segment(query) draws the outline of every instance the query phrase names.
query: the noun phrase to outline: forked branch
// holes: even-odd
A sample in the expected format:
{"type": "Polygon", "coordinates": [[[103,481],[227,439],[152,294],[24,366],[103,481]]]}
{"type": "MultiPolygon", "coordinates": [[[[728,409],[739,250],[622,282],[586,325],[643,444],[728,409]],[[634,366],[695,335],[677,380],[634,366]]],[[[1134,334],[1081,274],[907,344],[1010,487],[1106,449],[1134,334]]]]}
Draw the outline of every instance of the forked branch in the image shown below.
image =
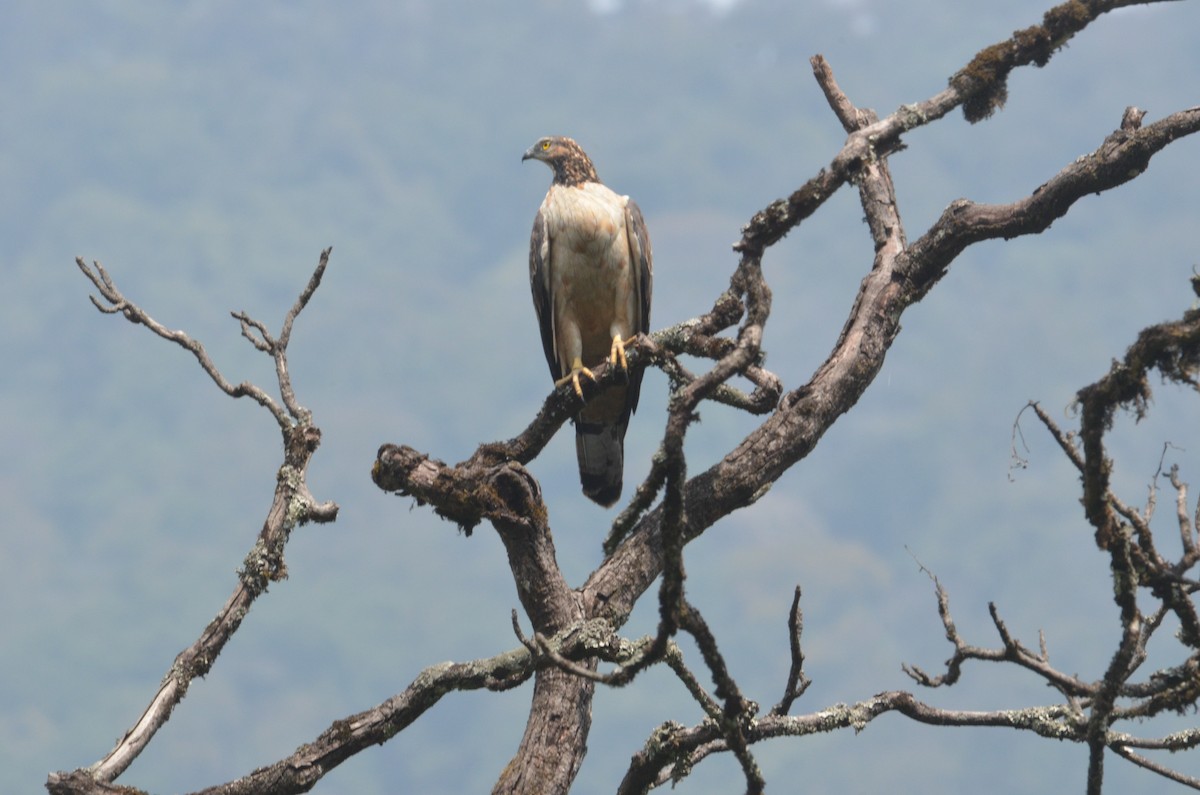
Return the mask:
{"type": "Polygon", "coordinates": [[[283,554],[292,529],[307,522],[334,522],[339,508],[334,502],[316,503],[306,483],[306,468],[321,439],[320,429],[311,424],[311,415],[296,402],[285,361],[291,326],[319,284],[331,251],[323,251],[317,269],[286,319],[279,339],[273,338],[261,324],[242,313],[234,313],[241,321],[244,335],[273,359],[284,408],[254,384],[246,382],[235,386],[225,379],[200,343],[183,332],[169,330],[121,293],[108,273],[98,262],[91,269],[77,258],[78,267],[98,289],[104,300],[90,298],[100,311],[110,314],[121,313],[125,318],[190,351],[221,390],[233,398],[248,396],[269,410],[284,434],[284,460],[278,471],[274,497],[266,519],[238,574],[238,582],[226,603],[193,644],[179,654],[141,716],[106,756],[85,770],[51,774],[46,787],[53,793],[94,793],[116,791],[109,785],[136,759],[167,720],[195,677],[206,675],[252,605],[269,584],[288,576],[283,554]],[[257,341],[247,329],[253,329],[259,334],[257,341]]]}

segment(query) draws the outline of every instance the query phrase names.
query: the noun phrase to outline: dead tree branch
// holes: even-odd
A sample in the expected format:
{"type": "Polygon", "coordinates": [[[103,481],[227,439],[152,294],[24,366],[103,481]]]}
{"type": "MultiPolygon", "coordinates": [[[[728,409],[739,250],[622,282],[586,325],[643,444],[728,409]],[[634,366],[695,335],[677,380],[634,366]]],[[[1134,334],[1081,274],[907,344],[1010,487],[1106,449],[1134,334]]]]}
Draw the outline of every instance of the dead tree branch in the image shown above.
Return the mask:
{"type": "MultiPolygon", "coordinates": [[[[1154,546],[1149,516],[1128,508],[1110,492],[1102,438],[1120,406],[1145,411],[1148,368],[1196,388],[1200,320],[1190,314],[1179,324],[1151,328],[1107,378],[1080,392],[1080,447],[1034,407],[1083,476],[1085,512],[1101,549],[1109,552],[1122,633],[1103,677],[1091,683],[1052,668],[1044,639],[1035,653],[1012,636],[993,605],[990,612],[1001,643],[994,650],[968,645],[953,624],[947,594],[934,580],[945,636],[955,649],[944,674],[933,676],[912,665],[904,669],[923,686],[953,685],[971,661],[1015,663],[1041,677],[1064,697],[1065,704],[988,712],[943,710],[896,690],[800,716],[788,714],[807,686],[801,640],[803,621],[797,588],[788,620],[792,664],[780,703],[764,716],[741,691],[711,631],[686,592],[685,546],[726,516],[759,500],[787,470],[810,454],[836,420],[855,406],[882,368],[905,311],[929,294],[961,253],[976,242],[1041,233],[1086,195],[1107,191],[1141,175],[1158,150],[1200,129],[1200,108],[1185,109],[1143,126],[1139,110],[1127,107],[1117,130],[1027,195],[1002,206],[957,199],[909,245],[887,159],[904,148],[901,136],[961,108],[968,121],[980,121],[1004,105],[1010,71],[1031,64],[1043,66],[1066,42],[1107,11],[1152,0],[1072,0],[1047,11],[1040,23],[980,52],[931,98],[901,107],[884,118],[854,105],[821,55],[811,59],[815,78],[848,138],[829,164],[790,195],[756,212],[743,229],[730,282],[705,315],[630,343],[629,368],[662,368],[672,382],[667,421],[651,471],[611,528],[603,561],[580,588],[570,588],[558,567],[548,513],[538,482],[525,467],[581,405],[624,376],[604,364],[579,394],[565,387],[552,391],[529,426],[513,439],[481,445],[468,460],[450,465],[404,445],[384,444],[378,450],[371,477],[381,490],[413,497],[468,533],[486,519],[500,536],[532,634],[519,649],[484,660],[430,667],[393,699],[338,722],[287,758],[204,794],[306,792],[327,771],[369,745],[387,741],[452,690],[509,688],[534,677],[531,709],[519,750],[499,777],[494,793],[567,792],[585,756],[595,684],[626,684],[648,666],[666,662],[695,699],[706,717],[694,727],[664,723],[634,757],[618,792],[639,793],[686,776],[708,753],[729,750],[740,762],[750,793],[766,786],[750,748],[763,739],[865,727],[877,716],[893,711],[929,725],[1005,727],[1089,745],[1089,792],[1099,792],[1106,748],[1150,770],[1162,767],[1128,749],[1187,748],[1200,742],[1200,731],[1160,745],[1113,730],[1116,721],[1194,705],[1200,697],[1200,624],[1191,597],[1200,584],[1185,576],[1197,559],[1195,520],[1189,520],[1182,483],[1172,471],[1184,556],[1172,564],[1154,546]],[[848,183],[856,185],[875,252],[832,351],[807,382],[789,390],[762,365],[773,296],[764,267],[768,250],[848,183]],[[705,472],[689,473],[684,442],[704,402],[721,403],[765,418],[705,472]],[[1145,660],[1145,643],[1169,613],[1179,618],[1187,660],[1138,682],[1131,680],[1145,660]],[[654,581],[661,578],[657,634],[632,644],[616,634],[654,581]],[[693,635],[715,686],[711,695],[686,665],[673,637],[681,630],[693,635]],[[1138,609],[1139,589],[1148,589],[1161,606],[1148,616],[1138,609]],[[684,354],[706,359],[708,370],[693,374],[677,358],[684,354]],[[738,376],[754,385],[750,395],[730,383],[738,376]],[[606,676],[596,672],[601,659],[619,664],[606,676]]],[[[145,713],[108,756],[90,768],[52,775],[47,787],[54,793],[115,792],[111,783],[145,747],[197,675],[206,673],[258,595],[287,574],[282,551],[295,525],[335,519],[338,506],[313,500],[304,475],[321,436],[292,390],[286,355],[293,323],[320,285],[328,250],[276,336],[244,312],[234,313],[247,340],[273,358],[280,399],[246,381],[236,386],[223,377],[198,341],[161,325],[120,293],[103,267],[76,262],[104,299],[91,298],[102,312],[118,314],[189,350],[223,393],[250,397],[271,412],[284,434],[285,452],[270,513],[227,604],[193,646],[181,653],[145,713]]]]}
{"type": "Polygon", "coordinates": [[[254,603],[270,584],[288,576],[283,553],[294,527],[310,522],[334,522],[339,508],[334,502],[317,503],[306,482],[307,467],[320,442],[321,432],[311,421],[311,414],[296,403],[285,362],[291,326],[319,284],[331,251],[326,250],[304,291],[285,319],[283,331],[275,340],[261,324],[242,313],[235,313],[242,323],[243,332],[252,327],[260,334],[254,346],[272,356],[285,409],[250,381],[233,386],[219,371],[201,344],[181,331],[170,331],[141,308],[123,296],[105,269],[98,262],[91,270],[78,258],[77,265],[99,290],[107,305],[93,296],[91,300],[103,313],[117,313],[190,351],[221,390],[232,397],[249,396],[269,411],[281,428],[284,440],[284,460],[278,471],[274,496],[265,522],[238,573],[238,583],[226,603],[193,644],[179,654],[140,718],[126,731],[112,751],[89,768],[51,775],[46,786],[54,793],[103,792],[134,761],[169,718],[176,705],[183,699],[193,678],[206,675],[254,603]]]}
{"type": "MultiPolygon", "coordinates": [[[[693,377],[660,349],[673,336],[654,334],[634,366],[660,366],[675,384],[663,439],[649,475],[615,523],[605,546],[607,557],[579,591],[583,617],[604,618],[619,628],[645,590],[661,575],[659,631],[643,658],[622,668],[623,679],[662,659],[671,636],[683,626],[686,613],[682,548],[721,518],[758,500],[786,470],[809,454],[832,424],[855,404],[875,378],[898,331],[904,310],[921,300],[947,274],[951,263],[973,243],[1042,232],[1084,196],[1112,189],[1144,172],[1152,156],[1173,141],[1200,130],[1200,107],[1182,111],[1145,126],[1124,123],[1090,154],[1078,159],[1023,198],[1006,205],[982,205],[964,199],[953,202],[929,229],[908,245],[886,159],[901,148],[901,134],[934,121],[960,105],[971,120],[984,118],[1003,103],[1007,74],[1025,64],[1044,65],[1054,52],[1101,13],[1130,3],[1071,3],[1048,12],[1042,24],[1019,32],[1011,40],[983,51],[951,80],[948,88],[926,101],[904,106],[883,120],[855,107],[838,85],[826,60],[813,58],[815,77],[850,137],[828,166],[786,199],[776,201],[752,217],[735,249],[741,255],[729,287],[708,315],[678,329],[693,340],[692,330],[738,324],[736,341],[706,347],[716,355],[708,372],[693,377]],[[707,471],[689,476],[682,444],[700,403],[715,396],[730,378],[758,367],[772,297],[762,268],[765,251],[816,210],[847,181],[856,184],[875,247],[875,260],[855,299],[834,350],[807,383],[784,393],[764,422],[707,471]],[[661,492],[660,505],[649,508],[661,492]]],[[[529,460],[578,405],[561,389],[550,397],[535,423],[517,440],[484,446],[460,471],[466,481],[485,485],[493,470],[529,460]]],[[[429,480],[418,467],[395,466],[394,448],[385,446],[375,465],[376,483],[389,490],[413,494],[467,527],[489,516],[490,507],[458,497],[482,491],[459,487],[418,491],[429,480]]],[[[1047,669],[1037,655],[1010,641],[1001,654],[1034,669],[1047,669]]],[[[588,390],[604,389],[609,375],[605,370],[588,390]]],[[[1057,684],[1070,692],[1078,684],[1063,675],[1057,684]]],[[[963,659],[986,653],[964,646],[963,659]]],[[[420,461],[423,456],[413,450],[405,460],[420,461]]]]}

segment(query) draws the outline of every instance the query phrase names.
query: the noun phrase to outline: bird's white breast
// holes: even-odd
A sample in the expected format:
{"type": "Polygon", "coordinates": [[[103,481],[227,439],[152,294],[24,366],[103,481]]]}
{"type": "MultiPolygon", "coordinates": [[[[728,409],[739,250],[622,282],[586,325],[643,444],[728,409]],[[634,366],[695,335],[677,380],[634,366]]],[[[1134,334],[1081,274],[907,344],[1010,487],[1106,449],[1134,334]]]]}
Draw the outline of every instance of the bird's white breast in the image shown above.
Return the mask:
{"type": "MultiPolygon", "coordinates": [[[[560,187],[550,192],[546,200],[548,231],[555,247],[599,259],[610,259],[619,243],[624,242],[624,213],[627,197],[620,196],[602,184],[593,182],[571,187],[560,187]]],[[[595,265],[610,264],[597,261],[595,265]]]]}
{"type": "Polygon", "coordinates": [[[627,337],[633,332],[633,323],[630,251],[625,222],[626,199],[600,183],[585,183],[578,186],[556,186],[549,193],[543,206],[549,241],[549,280],[555,315],[559,322],[570,320],[580,334],[585,360],[593,360],[602,351],[606,354],[614,329],[627,337]]]}

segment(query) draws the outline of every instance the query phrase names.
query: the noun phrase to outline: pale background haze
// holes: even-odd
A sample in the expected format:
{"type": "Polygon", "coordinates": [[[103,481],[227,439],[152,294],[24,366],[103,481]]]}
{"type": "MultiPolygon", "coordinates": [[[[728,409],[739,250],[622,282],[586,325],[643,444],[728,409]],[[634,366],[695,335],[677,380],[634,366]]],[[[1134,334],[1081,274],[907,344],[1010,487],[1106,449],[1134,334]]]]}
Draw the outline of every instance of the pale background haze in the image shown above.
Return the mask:
{"type": "MultiPolygon", "coordinates": [[[[0,215],[5,301],[0,317],[0,601],[0,793],[40,792],[48,772],[94,763],[139,716],[177,652],[192,642],[228,596],[267,510],[280,457],[278,429],[257,405],[223,397],[186,352],[91,306],[73,257],[102,260],[124,292],[162,322],[201,339],[228,379],[273,385],[270,362],[244,342],[229,311],[244,309],[276,330],[326,245],[335,247],[324,283],[296,325],[290,350],[295,389],[325,434],[308,476],[315,497],[343,506],[336,524],[300,528],[286,551],[291,579],[272,585],[215,665],[120,782],[164,794],[218,784],[282,757],[329,726],[400,691],[428,664],[489,656],[515,646],[508,615],[517,602],[502,548],[486,524],[467,539],[425,509],[377,490],[368,471],[381,442],[407,443],[449,462],[524,428],[550,389],[526,282],[528,230],[551,174],[519,155],[544,133],[576,136],[606,182],[642,205],[655,250],[654,329],[703,313],[729,281],[740,224],[826,166],[845,137],[811,77],[808,57],[824,53],[852,101],[883,113],[933,95],[979,49],[1041,19],[1042,3],[870,2],[380,2],[9,2],[0,12],[0,215]]],[[[803,585],[810,690],[794,707],[804,713],[914,684],[899,670],[903,661],[936,670],[948,653],[924,563],[948,588],[959,627],[970,643],[996,645],[986,605],[995,600],[1013,632],[1031,646],[1044,629],[1054,665],[1097,679],[1120,634],[1105,563],[1081,514],[1076,475],[1029,414],[1022,420],[1029,468],[1012,470],[1013,421],[1030,398],[1067,424],[1074,390],[1099,378],[1144,325],[1178,317],[1195,301],[1186,282],[1198,262],[1200,139],[1170,145],[1133,184],[1081,202],[1043,236],[970,247],[928,298],[905,314],[904,329],[867,396],[759,503],[711,529],[687,550],[688,592],[713,627],[742,690],[768,708],[781,694],[788,665],[786,621],[793,586],[803,585]]],[[[910,241],[954,199],[1012,202],[1100,143],[1130,104],[1148,109],[1147,122],[1198,102],[1200,3],[1178,3],[1108,14],[1042,68],[1015,72],[1006,109],[974,127],[957,116],[911,133],[891,162],[910,241]]],[[[886,715],[863,730],[755,747],[772,791],[1037,793],[1083,790],[1087,750],[1009,731],[934,729],[886,715]]],[[[485,793],[517,747],[532,687],[449,695],[402,735],[349,761],[316,785],[315,793],[485,793]]],[[[832,347],[873,253],[855,192],[846,188],[764,259],[775,302],[763,347],[787,389],[803,383],[832,347]]],[[[598,690],[588,754],[574,792],[612,793],[632,755],[663,719],[695,724],[702,716],[678,682],[656,669],[621,691],[598,690]]],[[[1195,399],[1163,387],[1145,423],[1119,422],[1116,481],[1127,501],[1140,504],[1163,451],[1200,485],[1200,418],[1195,399]]],[[[576,585],[595,567],[612,516],[580,495],[569,430],[529,466],[544,487],[562,568],[576,585]]],[[[917,694],[938,706],[989,709],[1050,703],[1056,694],[1017,669],[972,665],[956,688],[917,694]]],[[[664,417],[666,378],[650,370],[627,443],[626,495],[647,469],[664,417]]],[[[687,439],[691,472],[702,471],[758,422],[709,404],[687,439]]],[[[738,766],[728,757],[706,760],[678,793],[740,792],[738,766]]],[[[1164,783],[1109,757],[1110,791],[1169,792],[1164,783]]],[[[631,638],[654,630],[653,593],[622,631],[631,638]]],[[[1192,715],[1146,728],[1153,735],[1196,723],[1192,715]]],[[[1177,755],[1169,761],[1197,775],[1197,760],[1177,755]]]]}

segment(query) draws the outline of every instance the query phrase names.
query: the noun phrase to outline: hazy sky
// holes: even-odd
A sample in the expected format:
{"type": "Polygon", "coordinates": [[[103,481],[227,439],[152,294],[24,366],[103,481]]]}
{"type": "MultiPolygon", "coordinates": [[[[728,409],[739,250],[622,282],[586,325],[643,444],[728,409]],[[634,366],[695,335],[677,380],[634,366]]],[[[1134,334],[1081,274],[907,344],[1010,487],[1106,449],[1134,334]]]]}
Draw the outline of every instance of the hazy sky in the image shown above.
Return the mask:
{"type": "MultiPolygon", "coordinates": [[[[91,306],[73,257],[103,260],[122,290],[165,324],[201,338],[228,378],[271,386],[270,364],[241,338],[229,311],[243,309],[275,329],[326,245],[335,247],[325,282],[295,327],[291,363],[297,393],[325,433],[308,478],[315,496],[343,505],[336,525],[300,529],[288,549],[289,580],[276,584],[122,783],[164,793],[218,784],[282,757],[339,719],[400,692],[425,666],[513,649],[509,612],[517,603],[501,545],[487,526],[467,540],[425,508],[377,491],[367,475],[381,442],[407,443],[449,462],[524,428],[550,389],[526,282],[527,235],[550,172],[519,157],[540,134],[570,133],[586,145],[605,181],[639,200],[655,243],[655,329],[701,314],[728,283],[740,224],[828,164],[845,137],[811,79],[808,57],[825,53],[851,99],[882,112],[932,96],[979,49],[1041,19],[1042,4],[714,2],[720,12],[687,3],[505,3],[262,3],[25,2],[0,9],[0,225],[8,301],[0,317],[1,497],[0,742],[0,792],[35,792],[49,771],[94,763],[138,716],[177,653],[191,643],[227,597],[264,517],[279,461],[277,432],[265,411],[220,395],[187,353],[91,306]]],[[[1184,139],[1159,155],[1131,185],[1082,201],[1043,236],[973,246],[906,320],[882,373],[863,399],[761,502],[713,528],[688,550],[689,595],[709,620],[744,691],[764,705],[779,699],[787,669],[786,615],[794,585],[803,585],[810,692],[795,706],[802,713],[911,685],[900,663],[935,669],[948,655],[924,564],[948,587],[960,629],[972,643],[993,645],[989,600],[1031,646],[1043,629],[1056,666],[1096,678],[1119,635],[1105,565],[1078,508],[1078,478],[1026,413],[1015,444],[1030,466],[1013,470],[1014,422],[1026,400],[1039,399],[1067,425],[1074,390],[1100,377],[1144,325],[1177,317],[1192,304],[1200,142],[1184,139]]],[[[911,241],[955,198],[1012,202],[1100,143],[1132,103],[1148,110],[1147,122],[1196,103],[1200,3],[1175,3],[1106,16],[1044,67],[1014,73],[1006,110],[979,126],[954,117],[910,134],[891,166],[911,241]]],[[[1084,750],[1003,732],[944,732],[888,716],[859,733],[767,744],[757,752],[775,791],[955,791],[1031,793],[1082,788],[1084,750]]],[[[830,351],[873,254],[854,191],[844,189],[764,260],[775,301],[764,348],[787,389],[802,384],[830,351]]],[[[402,736],[341,766],[315,792],[486,792],[520,740],[530,689],[449,696],[402,736]]],[[[597,693],[594,726],[577,793],[612,792],[631,756],[660,721],[698,722],[700,713],[673,678],[655,670],[623,691],[597,693]]],[[[1141,503],[1163,452],[1196,480],[1200,430],[1194,398],[1163,388],[1145,423],[1119,422],[1116,479],[1130,503],[1141,503]]],[[[593,570],[612,517],[579,494],[571,435],[563,432],[529,468],[543,484],[562,568],[573,584],[593,570]]],[[[953,691],[919,694],[937,705],[982,709],[1050,703],[1053,694],[1021,672],[976,666],[953,691]]],[[[627,444],[626,492],[644,475],[660,436],[667,381],[650,371],[627,444]]],[[[707,405],[687,442],[693,474],[726,453],[756,421],[707,405]]],[[[716,758],[677,792],[736,791],[736,764],[716,758]]],[[[1164,791],[1153,777],[1110,761],[1112,791],[1164,791]]],[[[653,597],[622,631],[633,638],[654,629],[653,597]]],[[[1191,715],[1149,730],[1195,724],[1191,715]]]]}

